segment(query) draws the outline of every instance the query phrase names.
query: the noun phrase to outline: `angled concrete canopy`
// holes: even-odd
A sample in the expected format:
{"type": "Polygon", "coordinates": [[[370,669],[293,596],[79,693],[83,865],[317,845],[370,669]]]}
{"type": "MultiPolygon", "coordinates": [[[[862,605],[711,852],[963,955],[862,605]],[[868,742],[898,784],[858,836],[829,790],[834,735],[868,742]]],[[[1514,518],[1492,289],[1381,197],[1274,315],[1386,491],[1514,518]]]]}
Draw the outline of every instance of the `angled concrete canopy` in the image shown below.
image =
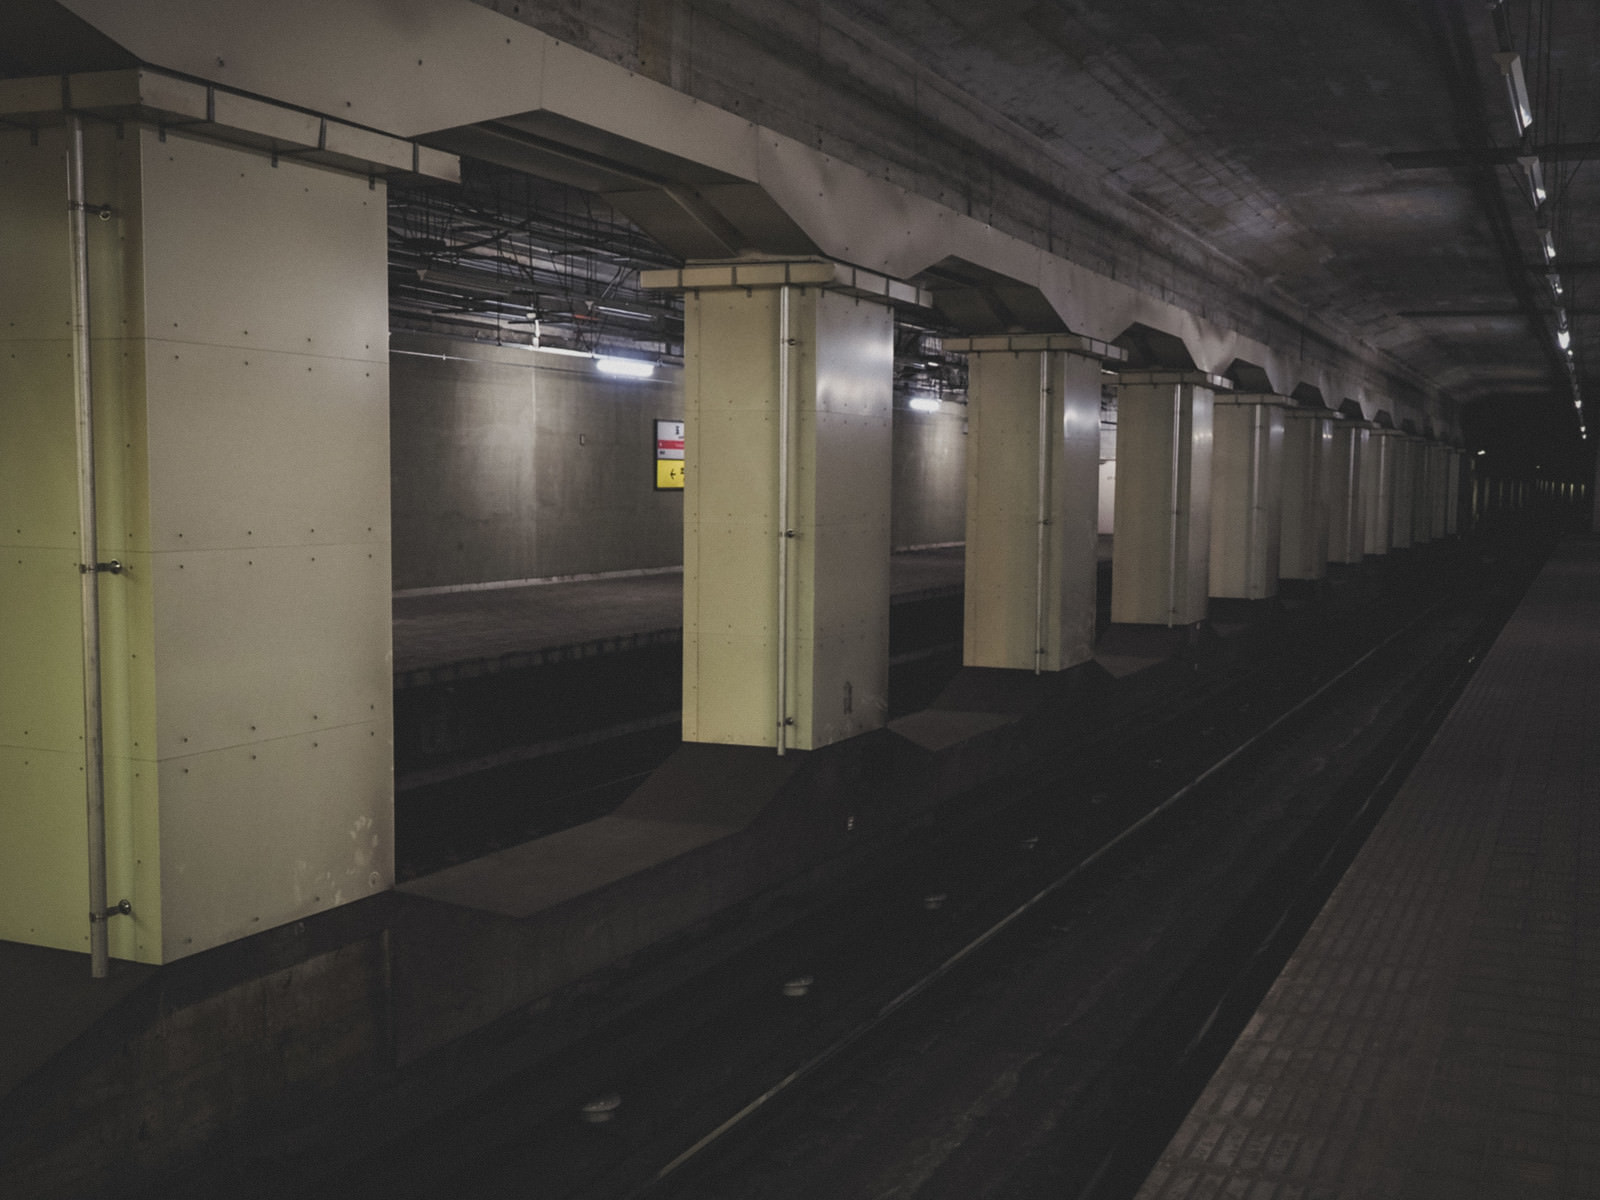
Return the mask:
{"type": "MultiPolygon", "coordinates": [[[[242,0],[158,0],[132,7],[111,0],[64,0],[67,8],[141,60],[200,79],[450,150],[579,174],[688,257],[725,257],[752,251],[786,254],[817,253],[907,281],[956,260],[1039,295],[1066,330],[1108,341],[1136,322],[1182,340],[1198,369],[1221,373],[1238,357],[1260,365],[1278,390],[1290,379],[1316,378],[1327,392],[1362,396],[1370,380],[1405,375],[1393,361],[1351,339],[1334,350],[1340,369],[1307,358],[1301,346],[1269,346],[1129,283],[1095,272],[813,148],[463,0],[302,0],[265,7],[242,0]]],[[[1429,408],[1444,419],[1448,402],[1436,396],[1404,405],[1429,408]]],[[[993,327],[993,306],[973,319],[993,327]]],[[[1405,389],[1423,395],[1415,379],[1405,389]]]]}

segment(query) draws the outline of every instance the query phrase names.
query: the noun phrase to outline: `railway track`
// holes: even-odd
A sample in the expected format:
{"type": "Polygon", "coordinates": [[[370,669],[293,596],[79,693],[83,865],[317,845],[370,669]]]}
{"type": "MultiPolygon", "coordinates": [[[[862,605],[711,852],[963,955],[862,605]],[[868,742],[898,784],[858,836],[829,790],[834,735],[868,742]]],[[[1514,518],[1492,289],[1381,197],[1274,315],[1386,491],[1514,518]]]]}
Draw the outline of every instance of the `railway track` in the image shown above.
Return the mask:
{"type": "Polygon", "coordinates": [[[1303,614],[1263,644],[1260,663],[1240,664],[1174,685],[1156,704],[1119,715],[909,849],[882,870],[766,939],[382,1152],[325,1175],[328,1194],[539,1198],[1063,1195],[1105,1200],[1131,1192],[1332,886],[1471,667],[1510,612],[1541,557],[1506,543],[1508,558],[1487,566],[1465,552],[1396,582],[1387,601],[1303,614]],[[604,1123],[579,1116],[584,1101],[616,1097],[604,1123]]]}

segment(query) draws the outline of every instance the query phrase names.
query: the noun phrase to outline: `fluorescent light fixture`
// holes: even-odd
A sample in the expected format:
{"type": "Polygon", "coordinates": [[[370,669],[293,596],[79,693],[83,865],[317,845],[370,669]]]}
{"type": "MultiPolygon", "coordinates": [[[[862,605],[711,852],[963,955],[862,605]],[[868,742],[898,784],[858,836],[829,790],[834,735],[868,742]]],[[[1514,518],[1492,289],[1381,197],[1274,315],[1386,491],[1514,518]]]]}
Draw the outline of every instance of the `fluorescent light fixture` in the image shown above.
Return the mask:
{"type": "Polygon", "coordinates": [[[1557,253],[1553,235],[1548,229],[1540,230],[1541,248],[1547,263],[1555,263],[1557,253]]]}
{"type": "Polygon", "coordinates": [[[1559,297],[1563,295],[1563,288],[1559,275],[1552,273],[1547,275],[1547,281],[1555,296],[1559,297]]]}
{"type": "Polygon", "coordinates": [[[1525,173],[1532,198],[1536,206],[1542,206],[1548,198],[1543,175],[1541,160],[1536,156],[1521,156],[1516,160],[1525,173]]]}
{"type": "Polygon", "coordinates": [[[1476,454],[1480,457],[1486,455],[1486,450],[1480,449],[1476,454]]]}
{"type": "Polygon", "coordinates": [[[942,408],[939,399],[923,396],[913,396],[909,402],[909,407],[915,411],[924,412],[938,412],[942,408]]]}
{"type": "Polygon", "coordinates": [[[590,352],[561,347],[534,345],[524,345],[520,347],[530,352],[588,359],[594,358],[590,352]]]}
{"type": "Polygon", "coordinates": [[[608,375],[630,378],[651,378],[655,371],[655,364],[645,360],[619,357],[597,356],[595,360],[597,370],[608,375]]]}
{"type": "Polygon", "coordinates": [[[1508,99],[1512,110],[1513,120],[1519,137],[1528,132],[1533,123],[1533,116],[1520,55],[1514,52],[1502,52],[1494,55],[1495,62],[1499,65],[1506,83],[1508,99]]]}
{"type": "Polygon", "coordinates": [[[1569,350],[1571,343],[1571,334],[1569,329],[1565,328],[1560,328],[1557,332],[1557,338],[1559,346],[1564,350],[1569,350]]]}

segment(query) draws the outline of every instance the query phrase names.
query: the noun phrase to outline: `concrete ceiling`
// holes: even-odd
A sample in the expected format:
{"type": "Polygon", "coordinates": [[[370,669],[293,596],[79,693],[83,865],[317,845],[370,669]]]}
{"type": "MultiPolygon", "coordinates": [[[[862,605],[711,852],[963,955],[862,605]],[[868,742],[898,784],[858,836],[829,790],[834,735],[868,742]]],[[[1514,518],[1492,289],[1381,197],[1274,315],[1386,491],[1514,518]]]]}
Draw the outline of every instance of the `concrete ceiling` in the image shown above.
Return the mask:
{"type": "MultiPolygon", "coordinates": [[[[1039,139],[1057,156],[1103,176],[1129,197],[1170,218],[1307,308],[1336,318],[1465,402],[1514,399],[1571,409],[1571,392],[1555,340],[1554,301],[1545,281],[1533,208],[1514,168],[1494,165],[1485,151],[1518,144],[1500,73],[1493,20],[1484,0],[1274,0],[989,0],[845,0],[840,7],[1039,139]],[[1389,155],[1417,151],[1441,152],[1429,167],[1389,155]]],[[[1544,3],[1552,49],[1549,68],[1526,45],[1531,0],[1510,0],[1510,15],[1534,95],[1536,144],[1553,141],[1553,97],[1542,90],[1560,72],[1564,142],[1593,142],[1600,134],[1600,6],[1589,0],[1544,3]]],[[[1568,309],[1576,314],[1597,311],[1588,293],[1600,277],[1600,170],[1582,162],[1545,163],[1555,195],[1568,309]]],[[[1580,368],[1600,352],[1600,320],[1574,315],[1580,368]]]]}

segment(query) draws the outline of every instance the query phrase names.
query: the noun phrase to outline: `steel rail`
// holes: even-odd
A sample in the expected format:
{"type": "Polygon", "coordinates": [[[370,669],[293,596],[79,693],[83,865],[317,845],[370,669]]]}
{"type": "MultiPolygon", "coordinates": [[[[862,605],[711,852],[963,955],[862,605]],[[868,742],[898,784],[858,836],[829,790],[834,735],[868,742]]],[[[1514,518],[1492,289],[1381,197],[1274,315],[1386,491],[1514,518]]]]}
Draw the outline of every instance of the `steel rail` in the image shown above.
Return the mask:
{"type": "Polygon", "coordinates": [[[647,1183],[629,1194],[630,1199],[647,1196],[673,1175],[789,1089],[803,1081],[870,1034],[1046,900],[1068,885],[1122,844],[1129,840],[1348,678],[1378,654],[1455,601],[1447,599],[1431,606],[1397,631],[1377,643],[1282,714],[1212,764],[1055,879],[961,947],[926,974],[879,1007],[870,1017],[798,1066],[661,1167],[647,1183]]]}

